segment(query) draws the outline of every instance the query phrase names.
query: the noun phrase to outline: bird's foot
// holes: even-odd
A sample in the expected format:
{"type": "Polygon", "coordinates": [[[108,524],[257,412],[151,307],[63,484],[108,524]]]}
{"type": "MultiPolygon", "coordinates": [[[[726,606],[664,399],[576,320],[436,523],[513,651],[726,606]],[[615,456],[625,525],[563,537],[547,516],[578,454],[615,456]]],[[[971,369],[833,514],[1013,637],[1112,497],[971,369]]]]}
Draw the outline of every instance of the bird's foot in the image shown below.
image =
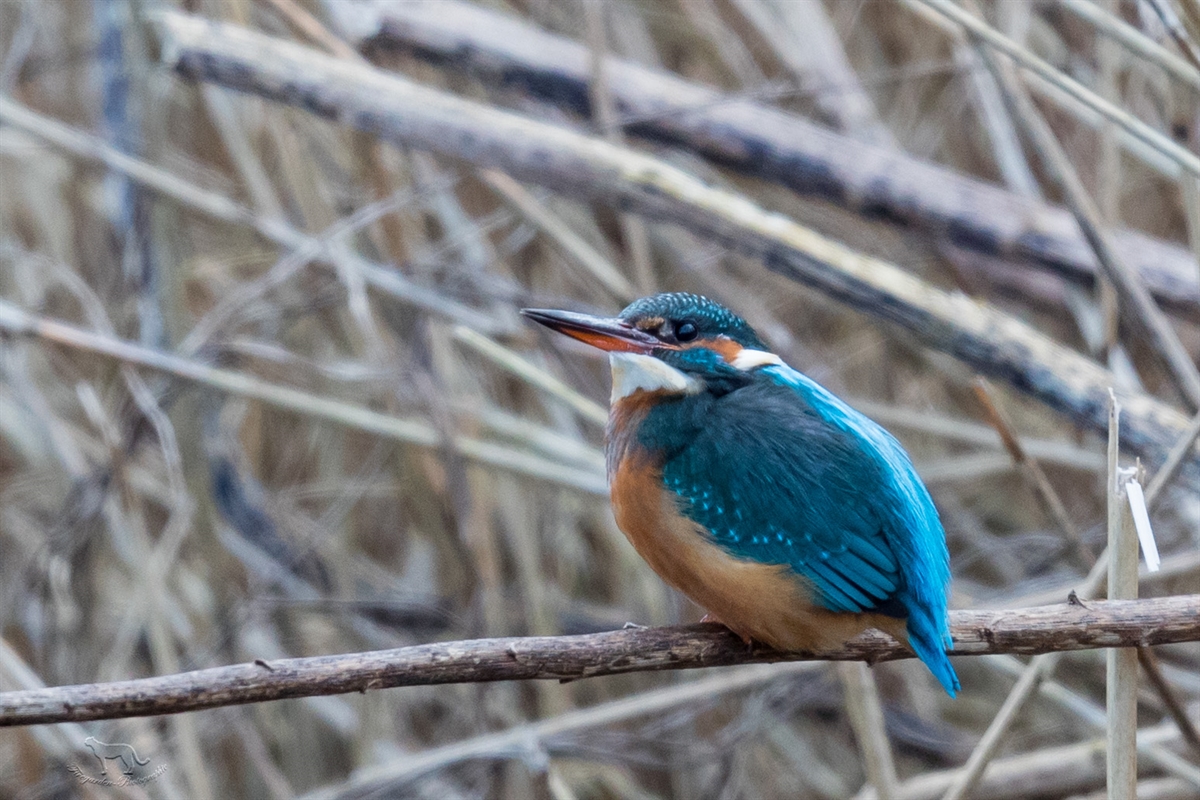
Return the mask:
{"type": "Polygon", "coordinates": [[[648,628],[648,626],[639,624],[631,621],[624,622],[623,629],[626,630],[643,630],[648,628]]]}

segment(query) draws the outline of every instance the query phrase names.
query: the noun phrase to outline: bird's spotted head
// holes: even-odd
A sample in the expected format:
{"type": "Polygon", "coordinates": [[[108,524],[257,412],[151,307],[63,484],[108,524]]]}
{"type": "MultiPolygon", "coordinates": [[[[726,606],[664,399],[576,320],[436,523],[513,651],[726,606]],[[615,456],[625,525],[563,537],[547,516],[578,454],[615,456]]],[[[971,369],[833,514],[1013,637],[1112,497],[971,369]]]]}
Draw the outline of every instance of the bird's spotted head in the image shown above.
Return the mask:
{"type": "Polygon", "coordinates": [[[668,349],[700,347],[728,348],[727,342],[746,348],[765,352],[766,347],[752,328],[741,318],[725,307],[702,296],[682,292],[657,294],[634,301],[620,313],[619,318],[641,331],[651,333],[668,349]]]}
{"type": "Polygon", "coordinates": [[[558,310],[526,309],[521,312],[536,322],[609,352],[613,373],[613,402],[641,391],[672,394],[697,394],[703,391],[725,392],[745,383],[755,368],[782,363],[778,357],[769,352],[754,330],[744,320],[725,307],[702,296],[685,293],[665,293],[642,298],[629,305],[616,317],[600,317],[558,310]]]}

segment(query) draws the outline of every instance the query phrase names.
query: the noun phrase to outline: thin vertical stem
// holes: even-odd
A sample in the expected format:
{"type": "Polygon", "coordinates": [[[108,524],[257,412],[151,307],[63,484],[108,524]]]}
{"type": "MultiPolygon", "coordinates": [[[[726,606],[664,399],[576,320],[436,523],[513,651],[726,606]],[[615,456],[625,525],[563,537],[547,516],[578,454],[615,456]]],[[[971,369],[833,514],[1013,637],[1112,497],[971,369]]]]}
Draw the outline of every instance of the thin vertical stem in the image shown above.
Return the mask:
{"type": "MultiPolygon", "coordinates": [[[[1137,791],[1137,764],[1136,731],[1138,664],[1136,649],[1108,649],[1107,654],[1107,787],[1109,800],[1135,800],[1137,791]]],[[[1138,544],[1132,525],[1125,519],[1128,513],[1123,494],[1118,462],[1120,406],[1110,391],[1107,506],[1109,567],[1108,572],[1108,599],[1132,599],[1137,597],[1137,570],[1138,544]]]]}
{"type": "Polygon", "coordinates": [[[885,727],[878,687],[868,666],[862,662],[844,662],[837,666],[843,685],[847,710],[863,758],[869,784],[875,789],[878,800],[893,800],[897,795],[898,779],[885,727]]]}
{"type": "Polygon", "coordinates": [[[1198,265],[1200,265],[1200,181],[1182,181],[1182,198],[1189,243],[1198,265]]]}
{"type": "MultiPolygon", "coordinates": [[[[1098,209],[1107,224],[1116,226],[1120,221],[1121,157],[1116,125],[1107,120],[1101,129],[1101,142],[1096,191],[1098,209]]],[[[1108,363],[1115,347],[1119,346],[1118,331],[1119,297],[1112,279],[1102,271],[1097,276],[1098,299],[1103,319],[1103,360],[1108,363]]],[[[1098,37],[1096,44],[1100,60],[1099,93],[1111,101],[1119,101],[1118,78],[1120,50],[1116,42],[1106,37],[1098,37]]],[[[1117,12],[1117,0],[1106,0],[1104,9],[1115,16],[1117,12]]]]}

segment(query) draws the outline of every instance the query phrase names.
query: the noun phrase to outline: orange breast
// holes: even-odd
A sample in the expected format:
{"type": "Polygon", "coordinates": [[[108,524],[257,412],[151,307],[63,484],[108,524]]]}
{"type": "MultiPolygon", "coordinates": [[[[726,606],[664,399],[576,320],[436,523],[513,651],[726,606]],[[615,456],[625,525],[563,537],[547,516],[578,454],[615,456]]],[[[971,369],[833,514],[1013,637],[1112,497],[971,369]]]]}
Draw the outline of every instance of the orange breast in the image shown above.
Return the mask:
{"type": "Polygon", "coordinates": [[[808,650],[834,647],[866,629],[876,627],[904,642],[904,621],[881,615],[836,613],[814,606],[807,583],[788,567],[738,559],[714,543],[707,532],[680,512],[676,496],[663,487],[660,472],[645,452],[635,447],[622,447],[610,464],[612,502],[617,524],[634,547],[656,573],[742,637],[750,638],[783,650],[808,650]]]}

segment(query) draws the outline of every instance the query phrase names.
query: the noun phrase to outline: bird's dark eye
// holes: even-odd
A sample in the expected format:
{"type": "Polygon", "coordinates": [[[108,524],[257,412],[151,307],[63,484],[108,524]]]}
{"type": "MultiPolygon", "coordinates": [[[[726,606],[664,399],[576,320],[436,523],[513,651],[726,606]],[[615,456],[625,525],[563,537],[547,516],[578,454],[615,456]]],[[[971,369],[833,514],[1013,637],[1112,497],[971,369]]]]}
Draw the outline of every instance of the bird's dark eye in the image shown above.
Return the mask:
{"type": "Polygon", "coordinates": [[[678,322],[674,324],[674,334],[677,341],[682,342],[688,342],[694,340],[698,334],[698,330],[696,324],[689,320],[678,322]]]}

